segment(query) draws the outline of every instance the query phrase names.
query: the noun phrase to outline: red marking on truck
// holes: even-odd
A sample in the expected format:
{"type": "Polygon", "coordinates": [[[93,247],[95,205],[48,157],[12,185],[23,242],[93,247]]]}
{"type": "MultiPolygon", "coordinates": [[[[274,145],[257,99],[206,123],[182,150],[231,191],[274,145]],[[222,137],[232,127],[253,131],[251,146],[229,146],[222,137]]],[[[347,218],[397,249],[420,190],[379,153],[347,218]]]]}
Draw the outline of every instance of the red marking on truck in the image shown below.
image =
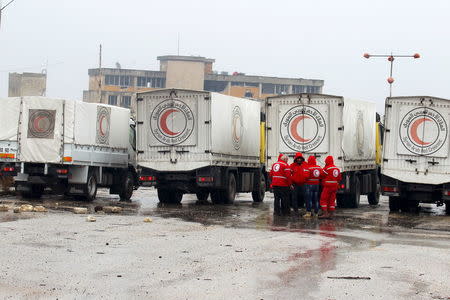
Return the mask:
{"type": "Polygon", "coordinates": [[[177,112],[179,110],[173,109],[169,109],[163,113],[160,119],[160,126],[163,132],[169,135],[174,136],[178,134],[180,133],[178,132],[174,132],[169,129],[167,123],[167,118],[173,113],[177,112]]]}
{"type": "Polygon", "coordinates": [[[410,129],[410,135],[413,141],[418,144],[424,146],[431,144],[432,143],[426,142],[425,142],[419,138],[418,133],[418,127],[423,123],[427,121],[431,122],[433,120],[424,117],[424,118],[419,119],[414,121],[411,126],[410,129]]]}
{"type": "Polygon", "coordinates": [[[306,139],[299,135],[297,128],[299,123],[305,119],[310,119],[310,117],[308,116],[302,115],[297,117],[291,122],[290,129],[291,135],[292,135],[294,139],[302,143],[305,143],[310,141],[312,139],[306,139]]]}

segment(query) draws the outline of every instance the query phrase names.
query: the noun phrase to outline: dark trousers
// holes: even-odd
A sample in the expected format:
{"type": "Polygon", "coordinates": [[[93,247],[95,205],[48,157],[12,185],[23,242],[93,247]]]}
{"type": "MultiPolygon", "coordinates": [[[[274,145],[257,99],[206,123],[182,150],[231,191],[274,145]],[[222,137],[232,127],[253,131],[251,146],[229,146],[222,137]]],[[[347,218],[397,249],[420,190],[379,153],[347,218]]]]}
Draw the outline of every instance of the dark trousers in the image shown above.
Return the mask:
{"type": "Polygon", "coordinates": [[[275,186],[274,188],[273,186],[274,198],[274,214],[279,215],[283,214],[284,215],[289,214],[289,202],[290,188],[288,187],[283,187],[275,186]]]}
{"type": "Polygon", "coordinates": [[[319,209],[319,185],[305,185],[305,191],[306,205],[306,209],[309,213],[313,209],[316,214],[318,213],[319,209]]]}
{"type": "Polygon", "coordinates": [[[291,194],[291,207],[292,207],[294,211],[298,211],[299,206],[300,207],[304,207],[305,199],[304,193],[305,194],[303,185],[294,185],[294,189],[291,194]]]}

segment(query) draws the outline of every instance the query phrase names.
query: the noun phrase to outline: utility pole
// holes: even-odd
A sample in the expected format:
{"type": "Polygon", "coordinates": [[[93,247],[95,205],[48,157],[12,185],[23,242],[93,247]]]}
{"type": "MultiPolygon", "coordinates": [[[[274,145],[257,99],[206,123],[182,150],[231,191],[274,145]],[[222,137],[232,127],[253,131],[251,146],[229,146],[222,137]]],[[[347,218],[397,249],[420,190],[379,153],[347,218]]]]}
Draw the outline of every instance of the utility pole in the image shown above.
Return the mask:
{"type": "Polygon", "coordinates": [[[3,10],[7,7],[16,0],[11,0],[4,6],[3,7],[0,0],[0,29],[1,27],[1,19],[3,10]]]}
{"type": "Polygon", "coordinates": [[[99,77],[98,81],[99,85],[99,103],[102,103],[102,46],[100,43],[99,48],[99,77]]]}
{"type": "Polygon", "coordinates": [[[393,74],[393,65],[395,58],[403,58],[407,57],[416,59],[420,58],[420,54],[416,53],[412,55],[395,55],[391,53],[390,55],[386,54],[375,54],[375,55],[367,53],[364,53],[363,57],[367,59],[368,59],[372,57],[382,57],[387,58],[390,63],[390,71],[389,76],[387,80],[390,86],[390,91],[389,96],[392,97],[392,85],[394,81],[393,74]]]}

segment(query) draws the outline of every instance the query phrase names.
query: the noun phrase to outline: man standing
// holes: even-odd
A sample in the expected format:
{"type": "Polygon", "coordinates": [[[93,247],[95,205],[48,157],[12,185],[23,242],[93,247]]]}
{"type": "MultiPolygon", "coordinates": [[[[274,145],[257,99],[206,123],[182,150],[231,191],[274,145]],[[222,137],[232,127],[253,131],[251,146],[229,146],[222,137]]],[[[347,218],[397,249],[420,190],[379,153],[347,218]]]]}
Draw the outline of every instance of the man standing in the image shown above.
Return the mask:
{"type": "Polygon", "coordinates": [[[305,176],[306,167],[305,160],[303,156],[300,152],[297,152],[294,158],[294,162],[290,166],[292,173],[293,190],[291,196],[291,206],[296,214],[298,212],[298,208],[303,207],[305,200],[305,194],[304,190],[305,176]]]}
{"type": "Polygon", "coordinates": [[[273,164],[269,175],[273,189],[274,193],[274,214],[279,215],[285,214],[289,214],[290,209],[289,206],[289,197],[291,186],[291,170],[288,164],[287,165],[288,158],[286,155],[280,154],[277,162],[273,164]]]}
{"type": "Polygon", "coordinates": [[[322,218],[328,218],[333,217],[335,209],[336,204],[336,193],[338,189],[339,183],[341,179],[341,173],[339,169],[334,164],[334,160],[332,156],[327,156],[325,160],[325,166],[323,170],[324,176],[322,183],[323,189],[320,200],[320,205],[323,212],[322,218]]]}
{"type": "Polygon", "coordinates": [[[305,182],[305,193],[306,207],[307,213],[303,216],[306,218],[310,218],[311,216],[312,209],[314,209],[314,212],[317,216],[319,209],[319,190],[320,180],[323,176],[323,169],[319,166],[317,164],[315,156],[312,155],[308,157],[308,162],[306,168],[308,176],[305,182]]]}

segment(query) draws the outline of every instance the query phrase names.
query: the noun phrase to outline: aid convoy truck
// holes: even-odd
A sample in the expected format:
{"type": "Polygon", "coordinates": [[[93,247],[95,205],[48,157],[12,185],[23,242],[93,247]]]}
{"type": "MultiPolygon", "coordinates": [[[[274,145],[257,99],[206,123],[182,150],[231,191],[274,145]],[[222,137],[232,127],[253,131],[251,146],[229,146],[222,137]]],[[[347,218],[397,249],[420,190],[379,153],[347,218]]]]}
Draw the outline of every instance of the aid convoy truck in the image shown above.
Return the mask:
{"type": "Polygon", "coordinates": [[[385,104],[385,127],[383,161],[381,172],[382,194],[389,196],[389,206],[391,211],[401,211],[417,210],[419,203],[435,203],[439,206],[445,204],[446,213],[450,215],[450,155],[449,151],[450,145],[449,127],[450,113],[450,100],[435,97],[423,96],[411,96],[407,97],[388,97],[385,104]]]}
{"type": "Polygon", "coordinates": [[[377,132],[379,128],[376,121],[376,108],[374,103],[347,99],[337,96],[318,94],[293,94],[270,97],[267,100],[267,165],[268,169],[276,160],[279,153],[287,154],[292,158],[296,152],[301,152],[306,158],[310,155],[316,156],[319,165],[324,166],[325,157],[331,154],[334,158],[336,166],[342,170],[342,179],[338,193],[337,205],[341,207],[358,207],[360,202],[360,195],[367,195],[369,203],[373,205],[378,203],[380,194],[379,173],[379,167],[376,161],[376,148],[380,145],[377,132]]]}
{"type": "Polygon", "coordinates": [[[111,194],[118,194],[124,200],[129,200],[138,182],[135,166],[134,135],[134,130],[130,123],[130,110],[108,105],[42,97],[24,97],[9,100],[1,107],[11,112],[10,120],[11,130],[10,135],[14,136],[13,127],[15,127],[17,136],[15,157],[17,174],[15,178],[16,190],[26,197],[40,197],[45,188],[51,188],[54,192],[78,196],[91,200],[95,198],[97,191],[97,187],[108,187],[111,194]]]}
{"type": "Polygon", "coordinates": [[[212,92],[177,89],[161,89],[137,94],[137,160],[142,185],[156,186],[159,200],[163,203],[179,203],[185,193],[195,193],[199,200],[207,200],[210,193],[212,203],[233,203],[236,193],[246,192],[251,193],[254,201],[259,202],[263,200],[265,190],[264,157],[261,153],[261,141],[264,142],[264,127],[261,123],[261,105],[259,101],[234,97],[212,92]]]}

